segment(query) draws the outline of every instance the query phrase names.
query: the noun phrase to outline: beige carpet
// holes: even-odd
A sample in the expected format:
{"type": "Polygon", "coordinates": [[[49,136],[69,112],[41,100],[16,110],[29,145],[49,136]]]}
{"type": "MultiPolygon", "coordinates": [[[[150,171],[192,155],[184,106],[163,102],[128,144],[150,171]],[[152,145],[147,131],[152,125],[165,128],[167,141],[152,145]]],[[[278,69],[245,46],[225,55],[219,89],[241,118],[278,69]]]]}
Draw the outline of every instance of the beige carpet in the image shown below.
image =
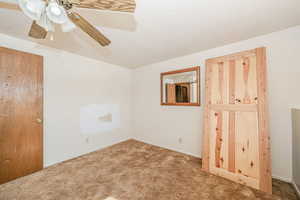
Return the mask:
{"type": "Polygon", "coordinates": [[[278,181],[274,181],[274,195],[272,196],[263,193],[201,171],[200,160],[196,158],[150,145],[132,140],[130,140],[105,149],[85,155],[75,159],[52,166],[37,173],[16,180],[5,184],[0,185],[0,200],[204,200],[208,199],[215,200],[235,200],[274,199],[297,200],[295,192],[289,184],[278,181]]]}

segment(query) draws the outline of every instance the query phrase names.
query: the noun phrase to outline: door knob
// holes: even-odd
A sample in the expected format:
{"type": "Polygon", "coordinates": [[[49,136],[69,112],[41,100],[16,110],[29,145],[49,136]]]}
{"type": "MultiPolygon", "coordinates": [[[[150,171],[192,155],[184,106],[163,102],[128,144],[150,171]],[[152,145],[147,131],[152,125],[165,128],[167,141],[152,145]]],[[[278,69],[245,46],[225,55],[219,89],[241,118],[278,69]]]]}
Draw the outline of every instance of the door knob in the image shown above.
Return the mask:
{"type": "Polygon", "coordinates": [[[38,118],[36,119],[37,123],[42,123],[42,119],[38,118]]]}

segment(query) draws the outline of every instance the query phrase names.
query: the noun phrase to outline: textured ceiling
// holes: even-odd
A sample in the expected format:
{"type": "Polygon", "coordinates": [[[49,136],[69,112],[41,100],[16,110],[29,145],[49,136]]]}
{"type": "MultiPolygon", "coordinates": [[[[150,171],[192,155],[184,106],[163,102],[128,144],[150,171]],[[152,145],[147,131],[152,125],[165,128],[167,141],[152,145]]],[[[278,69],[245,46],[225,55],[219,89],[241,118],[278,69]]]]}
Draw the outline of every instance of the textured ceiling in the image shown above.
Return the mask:
{"type": "MultiPolygon", "coordinates": [[[[54,40],[35,41],[41,44],[64,50],[110,63],[122,66],[133,68],[185,55],[249,38],[283,29],[300,24],[300,0],[244,0],[242,1],[232,0],[137,0],[137,6],[136,12],[134,15],[123,13],[83,9],[77,9],[79,13],[99,28],[113,42],[110,46],[103,48],[78,29],[70,33],[62,33],[59,29],[54,35],[54,40]]],[[[31,24],[30,19],[20,12],[0,9],[0,32],[6,34],[23,39],[32,40],[26,36],[31,24]]]]}

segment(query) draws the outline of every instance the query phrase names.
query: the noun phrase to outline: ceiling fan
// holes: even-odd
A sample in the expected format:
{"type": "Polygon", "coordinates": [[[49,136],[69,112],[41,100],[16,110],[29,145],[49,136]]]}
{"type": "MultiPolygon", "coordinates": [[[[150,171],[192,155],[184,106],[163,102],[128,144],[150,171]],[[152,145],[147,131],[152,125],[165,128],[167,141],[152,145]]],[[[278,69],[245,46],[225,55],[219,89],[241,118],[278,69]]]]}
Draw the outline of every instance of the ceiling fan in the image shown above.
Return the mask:
{"type": "Polygon", "coordinates": [[[0,2],[0,8],[16,10],[21,10],[29,17],[33,20],[28,36],[38,39],[45,39],[48,32],[54,32],[54,25],[57,24],[61,25],[62,31],[65,32],[69,32],[73,30],[76,26],[82,30],[99,43],[100,45],[105,46],[109,45],[112,42],[106,37],[97,29],[81,16],[77,13],[72,10],[73,6],[80,8],[89,8],[94,9],[115,11],[124,12],[134,12],[136,7],[135,0],[18,0],[18,4],[14,4],[5,2],[0,2]]]}

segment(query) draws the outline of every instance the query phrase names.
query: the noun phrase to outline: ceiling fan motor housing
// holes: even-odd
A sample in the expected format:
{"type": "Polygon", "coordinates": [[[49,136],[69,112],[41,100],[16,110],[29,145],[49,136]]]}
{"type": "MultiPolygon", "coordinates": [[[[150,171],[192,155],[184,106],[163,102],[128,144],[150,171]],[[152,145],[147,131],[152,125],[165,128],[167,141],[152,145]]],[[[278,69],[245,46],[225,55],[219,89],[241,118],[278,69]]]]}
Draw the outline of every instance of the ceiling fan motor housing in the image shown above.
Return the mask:
{"type": "Polygon", "coordinates": [[[65,8],[66,10],[70,10],[73,6],[73,4],[66,0],[59,0],[59,4],[65,8]]]}

